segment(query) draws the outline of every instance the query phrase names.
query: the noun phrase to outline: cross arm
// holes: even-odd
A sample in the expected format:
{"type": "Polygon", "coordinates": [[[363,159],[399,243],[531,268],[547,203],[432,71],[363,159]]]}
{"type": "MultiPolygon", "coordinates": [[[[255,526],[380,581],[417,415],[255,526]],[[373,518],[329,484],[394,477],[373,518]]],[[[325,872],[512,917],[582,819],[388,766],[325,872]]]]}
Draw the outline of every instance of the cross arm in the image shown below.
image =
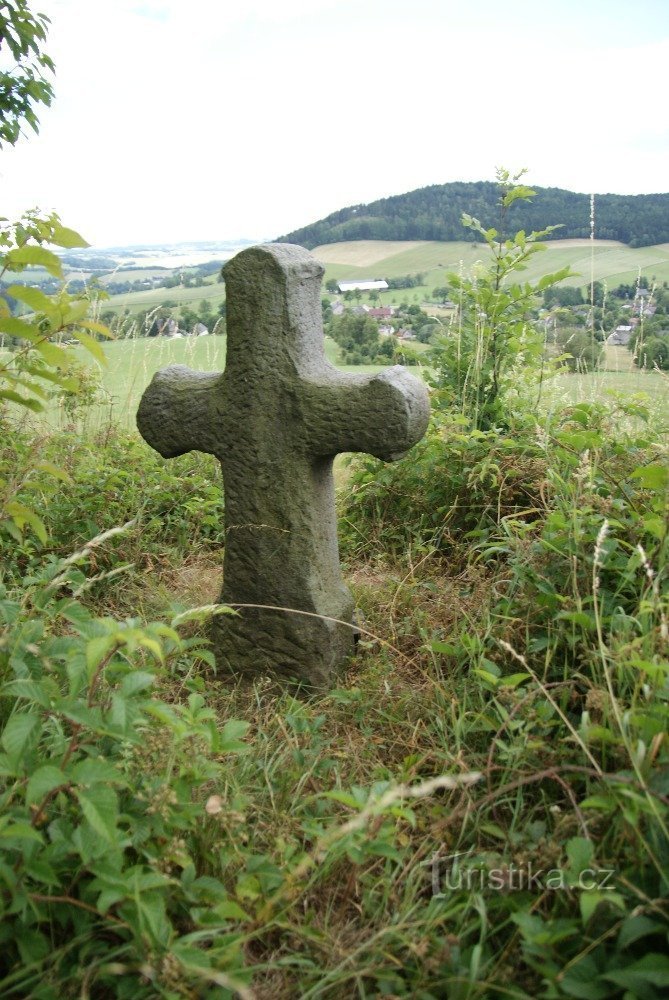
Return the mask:
{"type": "Polygon", "coordinates": [[[314,385],[310,393],[310,399],[307,437],[310,450],[319,455],[332,455],[342,452],[366,452],[386,461],[396,460],[421,439],[427,428],[430,412],[429,396],[425,384],[401,366],[393,366],[376,375],[359,375],[340,372],[333,368],[329,370],[326,380],[319,385],[314,385]]]}
{"type": "Polygon", "coordinates": [[[223,376],[219,373],[196,372],[183,365],[174,365],[157,372],[142,397],[137,414],[137,424],[142,437],[165,458],[170,458],[195,450],[216,454],[219,441],[222,399],[221,386],[223,376]]]}

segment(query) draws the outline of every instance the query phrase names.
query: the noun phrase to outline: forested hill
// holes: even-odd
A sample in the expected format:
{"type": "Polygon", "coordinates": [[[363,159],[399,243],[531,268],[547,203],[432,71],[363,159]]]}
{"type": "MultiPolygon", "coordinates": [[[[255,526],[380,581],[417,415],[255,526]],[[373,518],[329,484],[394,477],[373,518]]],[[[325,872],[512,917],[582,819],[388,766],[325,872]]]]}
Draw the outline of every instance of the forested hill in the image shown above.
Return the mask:
{"type": "MultiPolygon", "coordinates": [[[[475,240],[475,233],[461,225],[461,215],[465,212],[478,218],[487,226],[495,225],[499,215],[499,187],[493,182],[457,182],[418,189],[408,193],[342,209],[315,223],[280,237],[280,241],[295,243],[311,248],[327,243],[368,239],[383,240],[475,240]]],[[[595,195],[595,236],[600,239],[618,240],[633,247],[669,242],[669,194],[628,195],[603,194],[595,195]]],[[[537,196],[528,202],[516,202],[509,212],[506,228],[508,232],[538,230],[561,223],[553,238],[586,238],[590,236],[590,195],[556,188],[535,188],[537,196]]]]}

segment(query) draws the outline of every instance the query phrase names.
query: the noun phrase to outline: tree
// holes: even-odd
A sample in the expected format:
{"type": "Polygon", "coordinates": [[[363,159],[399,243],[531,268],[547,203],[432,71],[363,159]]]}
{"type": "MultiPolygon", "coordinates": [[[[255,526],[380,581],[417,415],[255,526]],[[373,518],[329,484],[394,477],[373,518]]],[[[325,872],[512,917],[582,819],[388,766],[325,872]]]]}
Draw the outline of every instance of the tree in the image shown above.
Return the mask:
{"type": "Polygon", "coordinates": [[[564,363],[572,372],[591,372],[599,366],[603,353],[602,343],[588,330],[581,328],[565,328],[559,331],[557,342],[562,353],[566,355],[564,363]]]}
{"type": "Polygon", "coordinates": [[[657,368],[662,371],[669,371],[669,335],[665,337],[652,336],[638,345],[638,348],[635,352],[634,361],[635,365],[642,368],[651,369],[657,368]]]}
{"type": "Polygon", "coordinates": [[[346,350],[360,349],[364,353],[370,353],[377,348],[379,338],[378,327],[376,323],[370,316],[347,313],[340,317],[336,317],[330,325],[329,332],[333,339],[346,350]]]}
{"type": "Polygon", "coordinates": [[[528,261],[544,247],[540,240],[551,233],[555,227],[537,232],[518,231],[512,239],[503,238],[509,211],[515,202],[531,199],[536,192],[517,182],[522,174],[511,177],[508,171],[500,170],[498,174],[498,228],[485,228],[479,220],[467,214],[463,214],[463,225],[481,236],[490,250],[490,262],[485,271],[474,276],[453,273],[448,276],[449,297],[458,305],[458,320],[455,336],[441,337],[429,357],[435,372],[436,403],[440,409],[459,408],[473,430],[487,430],[509,426],[510,413],[506,405],[507,390],[515,388],[517,381],[515,367],[522,357],[524,372],[540,383],[542,375],[543,336],[530,320],[535,295],[571,276],[569,267],[544,277],[535,285],[514,281],[516,273],[525,269],[528,261]]]}
{"type": "Polygon", "coordinates": [[[333,314],[330,300],[326,297],[321,298],[321,305],[323,324],[325,326],[332,320],[333,314]]]}
{"type": "Polygon", "coordinates": [[[15,145],[21,134],[22,124],[27,123],[36,133],[38,129],[37,109],[40,104],[50,106],[53,96],[53,88],[45,74],[54,72],[54,65],[50,57],[41,49],[46,39],[49,20],[44,14],[31,12],[26,0],[0,0],[0,59],[3,55],[3,47],[7,48],[16,65],[6,70],[0,70],[0,148],[6,144],[15,145]]]}

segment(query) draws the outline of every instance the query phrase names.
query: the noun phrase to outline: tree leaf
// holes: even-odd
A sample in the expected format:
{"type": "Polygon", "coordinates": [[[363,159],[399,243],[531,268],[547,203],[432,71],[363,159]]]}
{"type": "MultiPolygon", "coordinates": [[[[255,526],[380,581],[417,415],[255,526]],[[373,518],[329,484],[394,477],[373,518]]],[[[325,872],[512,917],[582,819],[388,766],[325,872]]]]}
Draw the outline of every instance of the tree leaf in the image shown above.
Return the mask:
{"type": "Polygon", "coordinates": [[[30,409],[37,413],[44,409],[43,405],[38,400],[23,396],[17,393],[12,390],[0,389],[0,399],[4,399],[30,409]]]}
{"type": "Polygon", "coordinates": [[[41,542],[44,544],[48,541],[48,533],[44,524],[36,513],[18,501],[13,500],[5,505],[5,511],[21,529],[27,523],[41,542]]]}
{"type": "Polygon", "coordinates": [[[47,363],[56,367],[60,366],[65,367],[69,366],[72,357],[62,348],[47,339],[43,339],[35,343],[35,349],[43,356],[47,363]]]}
{"type": "Polygon", "coordinates": [[[102,347],[92,336],[79,329],[72,329],[72,334],[93,356],[98,362],[104,366],[108,363],[102,347]]]}
{"type": "Polygon", "coordinates": [[[109,328],[100,322],[89,320],[85,320],[79,324],[86,329],[99,334],[108,339],[115,339],[114,335],[109,328]]]}
{"type": "Polygon", "coordinates": [[[52,314],[57,310],[52,299],[51,299],[38,289],[25,285],[13,284],[6,289],[5,293],[24,303],[36,312],[44,312],[47,316],[52,314]]]}
{"type": "Polygon", "coordinates": [[[94,674],[96,669],[115,644],[115,638],[113,634],[109,634],[96,637],[88,641],[86,645],[86,660],[88,676],[90,680],[94,674]]]}
{"type": "Polygon", "coordinates": [[[22,847],[24,841],[29,840],[42,844],[43,840],[41,835],[38,830],[26,822],[16,822],[18,823],[9,824],[0,828],[0,838],[7,840],[16,839],[22,847]]]}
{"type": "Polygon", "coordinates": [[[233,752],[247,749],[246,744],[242,743],[241,739],[246,733],[250,727],[250,723],[240,720],[230,720],[226,722],[220,735],[220,750],[223,752],[233,752]]]}
{"type": "Polygon", "coordinates": [[[643,487],[648,489],[662,491],[667,488],[669,481],[669,467],[663,464],[657,463],[637,467],[631,474],[630,478],[638,479],[643,487]]]}
{"type": "Polygon", "coordinates": [[[16,248],[7,252],[5,259],[7,265],[10,270],[30,265],[43,267],[54,277],[62,278],[62,267],[61,262],[57,255],[40,246],[30,245],[16,248]]]}
{"type": "Polygon", "coordinates": [[[56,245],[66,249],[77,248],[85,248],[89,246],[86,240],[77,232],[67,227],[60,225],[53,226],[51,237],[51,241],[56,245]]]}

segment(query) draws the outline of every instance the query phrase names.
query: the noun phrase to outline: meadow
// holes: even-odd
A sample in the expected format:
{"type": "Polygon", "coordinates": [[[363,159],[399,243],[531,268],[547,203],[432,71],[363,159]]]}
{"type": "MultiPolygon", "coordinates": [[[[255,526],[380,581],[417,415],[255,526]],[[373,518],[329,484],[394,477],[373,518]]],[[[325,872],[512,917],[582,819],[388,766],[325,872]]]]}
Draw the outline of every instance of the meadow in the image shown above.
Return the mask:
{"type": "MultiPolygon", "coordinates": [[[[105,345],[106,367],[98,366],[101,382],[100,398],[96,404],[86,410],[82,417],[88,430],[103,426],[111,420],[126,428],[135,428],[135,416],[141,395],[156,371],[169,365],[182,364],[197,370],[208,371],[224,370],[225,362],[226,336],[215,336],[172,338],[132,338],[110,342],[105,345]]],[[[663,373],[638,370],[633,364],[631,353],[624,347],[607,347],[602,369],[593,373],[565,373],[546,382],[543,392],[542,406],[546,413],[558,407],[584,402],[611,402],[618,392],[625,396],[641,394],[647,398],[649,408],[661,426],[669,423],[669,380],[663,373]]],[[[383,369],[376,365],[344,366],[339,364],[340,348],[329,338],[325,339],[325,349],[327,358],[343,370],[356,373],[373,373],[383,369]]],[[[53,408],[50,414],[51,423],[68,423],[67,415],[53,408]]],[[[409,348],[422,354],[428,346],[413,342],[409,348]]],[[[430,370],[418,365],[411,370],[419,374],[430,370]]],[[[74,349],[82,361],[86,357],[81,349],[74,349]]]]}
{"type": "MultiPolygon", "coordinates": [[[[380,241],[359,241],[322,246],[315,249],[313,254],[326,265],[326,276],[335,278],[371,276],[395,277],[427,271],[426,287],[442,284],[443,271],[470,267],[477,261],[486,259],[487,249],[484,245],[470,242],[440,242],[386,243],[380,241]]],[[[557,271],[568,265],[577,273],[565,282],[582,286],[591,280],[591,269],[595,280],[605,280],[611,286],[624,282],[634,282],[639,273],[663,281],[669,280],[669,244],[633,249],[614,241],[594,240],[553,240],[545,243],[546,249],[532,260],[523,274],[523,279],[533,282],[547,273],[557,271]]]]}
{"type": "MultiPolygon", "coordinates": [[[[318,246],[312,253],[325,265],[324,281],[377,277],[388,278],[425,273],[424,284],[414,289],[381,292],[381,303],[397,303],[428,298],[433,288],[443,286],[446,272],[469,268],[486,257],[486,247],[470,242],[386,241],[363,241],[318,246]]],[[[523,280],[534,281],[544,275],[569,265],[576,274],[564,283],[577,286],[585,285],[592,279],[606,281],[610,288],[621,283],[634,283],[640,274],[661,283],[669,280],[669,244],[633,249],[615,241],[555,240],[547,243],[545,252],[537,256],[521,276],[523,280]]],[[[127,311],[131,314],[159,306],[162,302],[197,303],[205,299],[215,308],[225,299],[224,286],[211,275],[201,287],[156,288],[113,296],[103,307],[116,312],[127,311]]],[[[364,295],[361,301],[369,301],[369,295],[364,295]]]]}

